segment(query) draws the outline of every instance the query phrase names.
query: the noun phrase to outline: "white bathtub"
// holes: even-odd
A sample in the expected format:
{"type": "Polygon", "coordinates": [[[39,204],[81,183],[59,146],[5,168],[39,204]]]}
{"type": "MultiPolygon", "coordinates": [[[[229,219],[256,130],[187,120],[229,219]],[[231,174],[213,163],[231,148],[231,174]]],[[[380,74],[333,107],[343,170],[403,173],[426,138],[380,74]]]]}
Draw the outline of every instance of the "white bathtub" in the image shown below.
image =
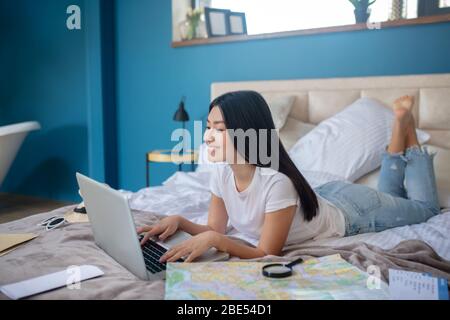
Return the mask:
{"type": "Polygon", "coordinates": [[[40,124],[37,122],[31,121],[33,122],[26,122],[9,125],[0,127],[0,187],[19,149],[27,135],[31,131],[40,129],[40,124]]]}

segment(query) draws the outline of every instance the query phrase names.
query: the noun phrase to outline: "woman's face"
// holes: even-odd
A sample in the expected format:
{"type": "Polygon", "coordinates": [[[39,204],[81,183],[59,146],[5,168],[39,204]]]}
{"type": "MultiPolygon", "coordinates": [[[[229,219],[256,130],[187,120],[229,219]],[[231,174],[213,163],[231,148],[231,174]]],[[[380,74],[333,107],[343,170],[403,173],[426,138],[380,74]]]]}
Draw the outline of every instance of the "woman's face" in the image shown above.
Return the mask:
{"type": "Polygon", "coordinates": [[[204,134],[204,140],[208,147],[208,160],[212,162],[221,162],[225,161],[226,155],[226,148],[228,137],[222,113],[218,107],[213,107],[210,112],[208,116],[207,123],[207,128],[204,134]]]}
{"type": "Polygon", "coordinates": [[[233,144],[229,135],[227,131],[221,111],[219,107],[213,107],[210,112],[208,116],[207,123],[207,128],[204,135],[204,140],[208,147],[208,160],[212,162],[218,162],[237,163],[238,153],[234,150],[233,144]],[[233,146],[229,148],[227,146],[233,146]]]}

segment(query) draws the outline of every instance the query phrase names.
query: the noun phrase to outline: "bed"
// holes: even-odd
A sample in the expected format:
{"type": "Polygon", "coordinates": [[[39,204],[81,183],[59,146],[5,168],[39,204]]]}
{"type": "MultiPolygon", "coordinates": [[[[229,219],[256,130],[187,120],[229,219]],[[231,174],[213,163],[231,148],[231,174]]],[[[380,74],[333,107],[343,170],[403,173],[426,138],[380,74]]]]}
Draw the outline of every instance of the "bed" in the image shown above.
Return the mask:
{"type": "MultiPolygon", "coordinates": [[[[73,265],[92,264],[101,268],[106,273],[102,277],[83,282],[79,291],[63,288],[34,296],[29,299],[164,299],[164,281],[141,281],[116,262],[95,245],[89,223],[72,223],[48,232],[36,224],[53,215],[62,215],[73,210],[73,205],[0,225],[0,233],[16,233],[33,232],[40,236],[0,258],[0,285],[9,283],[61,270],[73,265]]],[[[314,125],[332,116],[360,97],[372,97],[390,105],[395,98],[406,94],[416,96],[417,105],[414,110],[418,128],[426,131],[431,137],[429,144],[442,150],[450,150],[450,74],[420,75],[353,78],[212,83],[211,88],[211,99],[225,92],[236,90],[255,90],[263,93],[265,97],[287,93],[295,96],[294,105],[289,115],[289,121],[299,121],[314,125]]],[[[440,261],[434,263],[434,270],[444,276],[450,274],[449,264],[450,258],[450,208],[443,208],[441,213],[424,223],[373,233],[338,239],[312,240],[287,249],[284,254],[290,257],[305,253],[314,257],[313,249],[334,248],[350,251],[352,245],[364,246],[366,250],[375,250],[373,246],[389,251],[405,241],[419,241],[439,256],[429,255],[440,261]]],[[[207,172],[199,171],[191,173],[177,172],[160,186],[142,189],[135,193],[121,190],[129,201],[137,225],[151,223],[166,215],[175,213],[181,214],[196,222],[205,222],[210,194],[207,187],[209,176],[207,172]]],[[[449,186],[450,171],[443,163],[437,177],[442,184],[449,186]]],[[[291,136],[299,133],[281,130],[280,136],[289,146],[297,137],[291,136]]],[[[355,182],[374,186],[375,177],[370,173],[355,182]]],[[[262,259],[270,261],[283,259],[283,257],[268,256],[262,259]]],[[[364,266],[355,259],[350,261],[360,267],[364,266]]],[[[0,293],[0,299],[8,298],[0,293]]]]}

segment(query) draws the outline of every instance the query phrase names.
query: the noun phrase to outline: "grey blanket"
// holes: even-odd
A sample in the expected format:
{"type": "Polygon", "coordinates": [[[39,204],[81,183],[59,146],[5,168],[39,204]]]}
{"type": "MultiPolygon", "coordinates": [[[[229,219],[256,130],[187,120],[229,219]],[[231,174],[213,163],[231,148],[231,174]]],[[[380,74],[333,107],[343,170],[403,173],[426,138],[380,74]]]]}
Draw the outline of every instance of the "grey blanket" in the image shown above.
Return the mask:
{"type": "Polygon", "coordinates": [[[362,270],[367,272],[367,268],[372,265],[379,267],[383,281],[388,282],[388,272],[389,268],[402,270],[429,273],[435,276],[445,278],[450,282],[450,262],[443,259],[425,242],[417,240],[407,240],[401,242],[390,250],[384,250],[376,246],[360,242],[343,246],[336,247],[314,246],[299,248],[295,246],[287,248],[286,255],[289,256],[320,257],[334,254],[338,254],[348,262],[362,270]]]}
{"type": "MultiPolygon", "coordinates": [[[[6,284],[62,270],[73,265],[92,264],[102,269],[106,273],[101,277],[82,282],[80,289],[70,289],[66,287],[31,297],[29,299],[164,299],[165,281],[143,281],[137,278],[95,245],[90,225],[86,223],[71,224],[51,231],[46,231],[36,225],[47,218],[56,214],[62,215],[72,207],[66,207],[50,212],[32,216],[27,218],[0,225],[0,233],[26,233],[30,232],[39,233],[38,237],[0,258],[0,285],[6,284]]],[[[267,256],[261,259],[252,259],[263,261],[287,261],[299,256],[306,258],[311,257],[319,257],[338,253],[346,260],[362,270],[366,271],[368,265],[378,265],[384,280],[387,280],[388,268],[393,268],[423,272],[428,272],[434,275],[450,279],[450,263],[440,258],[433,249],[423,242],[415,240],[409,240],[401,243],[391,250],[384,250],[361,242],[339,247],[309,246],[296,245],[288,247],[282,257],[272,256],[267,256]]],[[[134,212],[134,217],[137,225],[155,222],[158,219],[156,215],[144,212],[134,212]]],[[[0,299],[8,298],[0,293],[0,299]]],[[[238,260],[235,256],[232,260],[238,260]]]]}

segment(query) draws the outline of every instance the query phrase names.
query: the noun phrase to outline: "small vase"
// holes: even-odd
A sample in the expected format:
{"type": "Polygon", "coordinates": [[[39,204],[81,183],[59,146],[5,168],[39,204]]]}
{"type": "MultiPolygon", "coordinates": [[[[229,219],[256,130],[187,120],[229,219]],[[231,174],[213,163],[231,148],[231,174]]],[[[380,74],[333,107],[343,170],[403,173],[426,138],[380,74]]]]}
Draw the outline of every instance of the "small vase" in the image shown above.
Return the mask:
{"type": "Polygon", "coordinates": [[[180,36],[181,40],[190,40],[198,38],[207,38],[206,24],[204,19],[199,19],[194,21],[190,20],[185,20],[179,23],[178,26],[180,36]]]}
{"type": "Polygon", "coordinates": [[[178,26],[181,39],[182,40],[191,40],[197,37],[197,30],[198,24],[190,22],[191,21],[185,20],[181,22],[180,22],[178,26]]]}
{"type": "Polygon", "coordinates": [[[196,38],[197,36],[197,29],[198,23],[188,22],[187,36],[187,40],[191,40],[196,38]]]}

